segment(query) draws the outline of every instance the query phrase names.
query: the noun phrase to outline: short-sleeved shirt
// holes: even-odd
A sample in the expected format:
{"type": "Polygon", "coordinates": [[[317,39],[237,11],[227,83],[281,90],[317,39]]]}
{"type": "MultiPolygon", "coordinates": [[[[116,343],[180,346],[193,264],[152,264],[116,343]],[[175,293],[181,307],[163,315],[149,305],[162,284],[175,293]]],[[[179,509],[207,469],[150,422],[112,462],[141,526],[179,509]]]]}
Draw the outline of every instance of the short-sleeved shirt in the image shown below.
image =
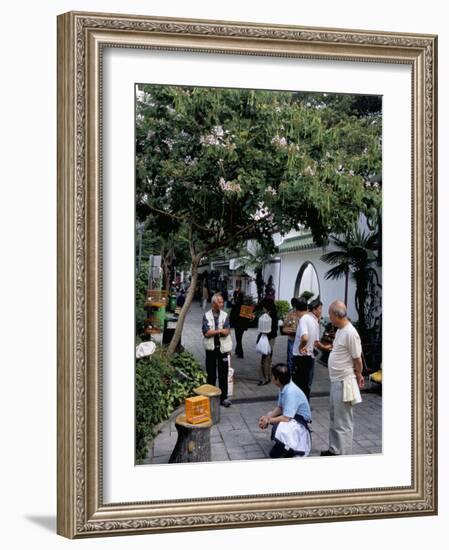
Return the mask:
{"type": "Polygon", "coordinates": [[[310,312],[302,316],[299,321],[293,346],[293,355],[298,356],[300,355],[299,348],[302,336],[307,334],[308,338],[306,349],[306,355],[313,357],[314,355],[314,342],[320,339],[320,334],[318,320],[313,313],[310,312]]]}
{"type": "MultiPolygon", "coordinates": [[[[202,331],[204,336],[209,330],[209,325],[207,320],[206,315],[203,315],[202,326],[202,331]]],[[[212,309],[212,313],[214,320],[215,325],[213,329],[218,330],[220,312],[216,312],[216,311],[212,309]]],[[[214,339],[214,345],[215,349],[220,349],[220,336],[215,334],[214,339]]],[[[230,324],[229,315],[226,314],[226,317],[223,323],[223,329],[230,329],[230,324]]]]}
{"type": "Polygon", "coordinates": [[[302,416],[307,421],[311,421],[311,410],[307,399],[304,393],[293,381],[285,385],[279,393],[278,400],[278,405],[282,411],[282,415],[293,418],[298,414],[302,416]]]}
{"type": "Polygon", "coordinates": [[[329,376],[331,381],[339,381],[343,380],[349,375],[353,374],[353,359],[359,359],[362,351],[360,337],[356,330],[350,322],[343,327],[337,330],[333,344],[332,350],[329,356],[328,362],[329,376]]]}

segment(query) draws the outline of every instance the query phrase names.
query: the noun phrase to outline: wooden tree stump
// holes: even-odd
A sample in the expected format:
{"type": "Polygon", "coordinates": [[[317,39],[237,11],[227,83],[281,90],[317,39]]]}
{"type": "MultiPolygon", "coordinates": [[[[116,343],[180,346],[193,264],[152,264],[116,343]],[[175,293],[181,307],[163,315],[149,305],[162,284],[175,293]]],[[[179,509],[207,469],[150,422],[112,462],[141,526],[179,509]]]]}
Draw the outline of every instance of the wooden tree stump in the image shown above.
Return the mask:
{"type": "Polygon", "coordinates": [[[212,420],[195,425],[187,423],[185,415],[183,413],[176,418],[175,424],[178,434],[178,439],[168,462],[171,463],[206,462],[211,461],[210,429],[212,425],[212,420]]]}
{"type": "Polygon", "coordinates": [[[220,422],[220,408],[221,392],[220,388],[216,387],[209,384],[205,384],[198,387],[193,390],[196,395],[205,396],[210,399],[210,406],[212,421],[214,425],[220,422]]]}

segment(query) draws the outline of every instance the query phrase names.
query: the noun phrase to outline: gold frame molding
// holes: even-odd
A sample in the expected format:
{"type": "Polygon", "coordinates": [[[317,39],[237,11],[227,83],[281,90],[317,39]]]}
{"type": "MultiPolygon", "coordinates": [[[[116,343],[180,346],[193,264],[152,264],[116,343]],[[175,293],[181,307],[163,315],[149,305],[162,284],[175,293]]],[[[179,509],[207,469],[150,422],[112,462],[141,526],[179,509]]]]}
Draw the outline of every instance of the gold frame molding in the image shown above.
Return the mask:
{"type": "Polygon", "coordinates": [[[437,514],[437,299],[437,197],[436,193],[437,36],[429,35],[331,29],[94,13],[71,12],[58,16],[58,512],[57,529],[59,534],[72,538],[92,536],[272,525],[295,523],[426,515],[437,514]],[[412,456],[412,484],[405,487],[201,499],[161,502],[104,504],[102,498],[102,421],[101,402],[102,344],[101,161],[101,126],[102,50],[104,46],[179,50],[353,61],[409,64],[412,70],[412,255],[412,456]]]}

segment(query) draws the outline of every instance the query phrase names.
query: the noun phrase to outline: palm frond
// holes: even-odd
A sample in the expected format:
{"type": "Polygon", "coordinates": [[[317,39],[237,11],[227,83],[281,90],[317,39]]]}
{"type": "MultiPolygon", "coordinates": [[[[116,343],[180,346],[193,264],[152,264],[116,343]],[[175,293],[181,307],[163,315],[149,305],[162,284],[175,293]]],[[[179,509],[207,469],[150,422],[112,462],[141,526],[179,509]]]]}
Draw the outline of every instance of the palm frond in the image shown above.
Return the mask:
{"type": "Polygon", "coordinates": [[[347,267],[342,264],[339,264],[332,268],[328,271],[325,274],[325,278],[326,280],[333,279],[339,279],[345,276],[348,272],[349,271],[347,267]]]}

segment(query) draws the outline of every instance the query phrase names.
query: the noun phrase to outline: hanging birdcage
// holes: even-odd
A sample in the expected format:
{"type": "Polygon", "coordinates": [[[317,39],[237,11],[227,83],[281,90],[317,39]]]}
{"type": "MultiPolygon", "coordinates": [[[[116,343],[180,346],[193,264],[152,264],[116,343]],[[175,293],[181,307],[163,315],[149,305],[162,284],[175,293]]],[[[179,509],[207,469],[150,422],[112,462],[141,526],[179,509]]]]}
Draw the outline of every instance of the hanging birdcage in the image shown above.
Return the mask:
{"type": "Polygon", "coordinates": [[[266,312],[259,317],[258,324],[258,332],[267,334],[271,332],[272,328],[272,319],[266,312]]]}

